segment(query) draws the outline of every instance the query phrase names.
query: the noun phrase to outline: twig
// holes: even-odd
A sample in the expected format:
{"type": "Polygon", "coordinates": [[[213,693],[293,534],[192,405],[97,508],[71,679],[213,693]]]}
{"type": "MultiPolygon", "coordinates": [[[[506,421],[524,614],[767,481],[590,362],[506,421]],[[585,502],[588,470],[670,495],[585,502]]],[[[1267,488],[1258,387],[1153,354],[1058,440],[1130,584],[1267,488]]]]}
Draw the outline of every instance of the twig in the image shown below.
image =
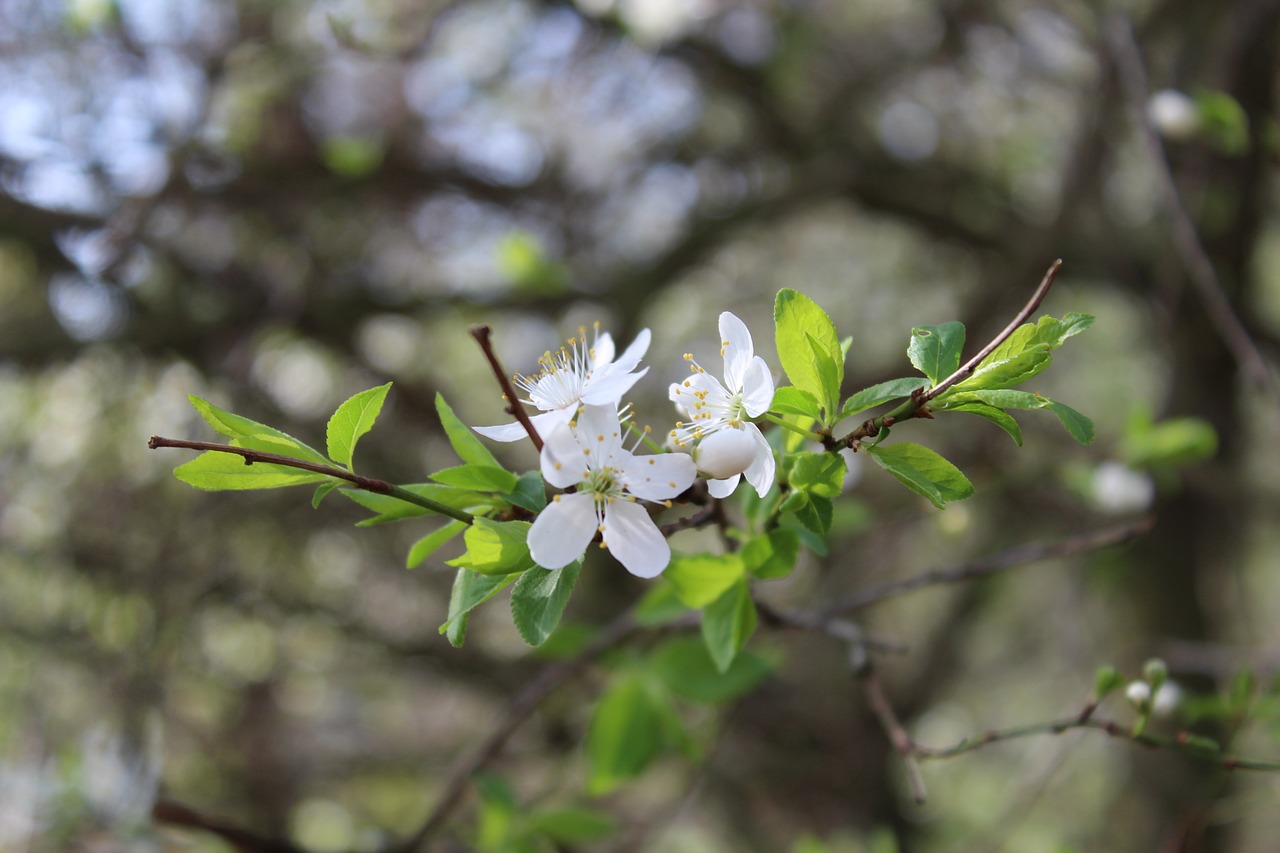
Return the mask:
{"type": "Polygon", "coordinates": [[[488,325],[478,325],[470,327],[469,332],[481,348],[502,390],[507,403],[505,410],[514,417],[525,429],[536,450],[541,453],[543,442],[522,405],[508,375],[501,364],[492,346],[491,336],[492,330],[488,325]]]}
{"type": "Polygon", "coordinates": [[[355,474],[343,468],[310,462],[276,454],[211,442],[167,438],[153,435],[148,442],[149,449],[175,448],[217,452],[241,456],[247,465],[258,463],[278,465],[313,472],[349,482],[362,490],[390,496],[469,524],[475,520],[473,515],[416,494],[409,490],[386,481],[355,474]]]}
{"type": "Polygon", "coordinates": [[[924,587],[965,582],[987,576],[1016,566],[1053,558],[1064,557],[1125,543],[1149,531],[1155,525],[1155,516],[1148,516],[1138,521],[1089,533],[1071,536],[1053,542],[1024,544],[975,561],[863,588],[817,612],[828,617],[860,609],[924,587]]]}
{"type": "Polygon", "coordinates": [[[927,801],[927,792],[917,758],[918,748],[902,725],[886,696],[876,671],[868,661],[855,673],[865,691],[871,708],[890,742],[903,761],[906,770],[908,783],[914,800],[919,806],[927,801]]]}
{"type": "Polygon", "coordinates": [[[551,665],[542,670],[537,677],[523,686],[513,699],[497,725],[480,746],[451,770],[437,804],[419,830],[403,842],[391,848],[392,853],[415,853],[437,832],[460,801],[472,776],[496,759],[511,736],[531,715],[541,702],[593,660],[624,641],[641,627],[625,612],[607,626],[576,658],[551,665]]]}
{"type": "Polygon", "coordinates": [[[952,374],[932,388],[918,391],[887,414],[866,420],[853,431],[838,439],[829,437],[822,441],[828,450],[855,446],[858,441],[878,435],[882,429],[890,427],[897,422],[916,417],[932,417],[928,412],[927,403],[970,376],[987,356],[996,350],[1041,304],[1051,287],[1063,261],[1059,258],[1051,264],[1031,297],[1009,324],[976,354],[952,374]]]}
{"type": "Polygon", "coordinates": [[[1018,328],[1022,325],[1039,306],[1047,295],[1063,262],[1060,258],[1051,264],[1030,299],[1004,329],[974,356],[951,375],[935,386],[919,395],[918,404],[923,405],[940,395],[957,383],[969,377],[985,358],[997,349],[1018,328]]]}
{"type": "Polygon", "coordinates": [[[1140,49],[1129,22],[1119,14],[1111,15],[1105,27],[1106,44],[1119,73],[1119,77],[1132,118],[1138,127],[1157,177],[1172,231],[1173,247],[1210,321],[1244,373],[1256,387],[1269,389],[1273,394],[1280,394],[1276,379],[1226,296],[1219,278],[1181,197],[1162,143],[1146,112],[1149,85],[1140,49]]]}
{"type": "Polygon", "coordinates": [[[158,798],[153,806],[151,814],[152,820],[157,823],[204,831],[223,839],[241,853],[308,853],[304,849],[296,846],[284,839],[264,837],[244,828],[204,814],[183,804],[164,798],[158,798]]]}

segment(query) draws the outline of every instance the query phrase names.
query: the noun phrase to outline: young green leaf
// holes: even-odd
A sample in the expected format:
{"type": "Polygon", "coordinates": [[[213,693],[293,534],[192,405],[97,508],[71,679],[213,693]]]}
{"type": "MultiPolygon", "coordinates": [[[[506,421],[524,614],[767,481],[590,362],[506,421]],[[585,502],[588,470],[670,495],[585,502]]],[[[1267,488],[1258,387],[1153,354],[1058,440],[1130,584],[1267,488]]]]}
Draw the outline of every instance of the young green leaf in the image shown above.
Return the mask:
{"type": "Polygon", "coordinates": [[[718,671],[722,673],[727,671],[739,652],[745,645],[754,631],[757,623],[757,615],[748,580],[744,577],[737,582],[703,610],[702,635],[707,649],[718,671]]]}
{"type": "MultiPolygon", "coordinates": [[[[975,370],[973,374],[953,387],[949,393],[959,393],[990,389],[1004,389],[1018,384],[1042,372],[1052,361],[1049,344],[1037,343],[1004,360],[993,360],[992,356],[984,360],[975,370]]],[[[939,399],[946,399],[950,394],[943,394],[939,399]]]]}
{"type": "Polygon", "coordinates": [[[481,574],[500,575],[522,572],[534,565],[527,546],[527,537],[531,524],[525,521],[495,521],[478,516],[463,535],[467,550],[461,557],[448,561],[448,565],[466,568],[481,574]]]}
{"type": "Polygon", "coordinates": [[[815,303],[805,295],[790,289],[783,289],[777,294],[774,313],[777,347],[781,364],[792,385],[810,394],[826,408],[829,416],[835,412],[844,369],[841,345],[830,317],[815,303]]]}
{"type": "Polygon", "coordinates": [[[980,402],[962,402],[952,405],[948,405],[939,411],[971,413],[994,423],[1010,435],[1018,446],[1022,446],[1023,442],[1020,426],[1014,418],[1002,409],[980,402]]]}
{"type": "Polygon", "coordinates": [[[546,492],[545,485],[540,472],[535,470],[526,472],[518,477],[515,487],[499,496],[505,501],[534,513],[540,512],[546,505],[546,492]]]}
{"type": "Polygon", "coordinates": [[[669,698],[662,696],[642,671],[624,674],[611,684],[602,697],[589,726],[586,741],[586,751],[589,767],[586,789],[592,795],[604,794],[643,772],[668,742],[665,734],[671,713],[669,698]]]}
{"type": "Polygon", "coordinates": [[[821,407],[818,401],[811,393],[792,386],[787,386],[776,389],[771,406],[772,411],[779,413],[807,416],[816,420],[820,417],[821,407]]]}
{"type": "Polygon", "coordinates": [[[340,486],[341,482],[337,480],[330,480],[329,482],[320,484],[312,495],[312,505],[313,509],[318,508],[322,500],[332,491],[340,486]]]}
{"type": "Polygon", "coordinates": [[[913,328],[907,353],[911,363],[936,385],[959,369],[965,338],[965,326],[956,320],[936,326],[922,326],[913,328]]]}
{"type": "Polygon", "coordinates": [[[441,484],[481,492],[512,492],[519,482],[516,475],[500,467],[477,464],[466,464],[441,470],[430,475],[432,480],[441,484]]]}
{"type": "MultiPolygon", "coordinates": [[[[376,513],[374,517],[357,522],[357,526],[371,526],[431,514],[430,510],[413,503],[409,503],[394,496],[353,489],[342,489],[340,493],[354,502],[376,513]]],[[[439,484],[412,484],[403,487],[405,490],[443,505],[468,512],[484,512],[495,506],[495,498],[472,491],[439,484]]]]}
{"type": "Polygon", "coordinates": [[[722,704],[742,696],[771,674],[773,667],[764,657],[746,652],[739,653],[728,668],[721,672],[711,658],[704,642],[694,637],[685,636],[670,639],[657,648],[650,657],[649,664],[671,692],[688,699],[711,704],[722,704]]]}
{"type": "Polygon", "coordinates": [[[561,808],[535,814],[530,817],[530,825],[533,830],[555,841],[564,849],[602,841],[614,833],[616,829],[616,823],[612,817],[600,811],[583,808],[561,808]]]}
{"type": "Polygon", "coordinates": [[[468,615],[473,609],[489,599],[516,579],[515,574],[499,575],[482,575],[464,568],[459,570],[452,588],[447,619],[439,628],[439,632],[447,635],[449,642],[455,647],[461,647],[465,639],[468,615]]]}
{"type": "Polygon", "coordinates": [[[1091,419],[1079,412],[1064,404],[1050,400],[1047,406],[1059,419],[1070,435],[1080,444],[1087,445],[1091,443],[1094,437],[1094,426],[1091,419]]]}
{"type": "Polygon", "coordinates": [[[537,566],[524,572],[516,583],[511,595],[511,608],[515,626],[527,644],[537,647],[544,643],[558,625],[578,577],[583,564],[581,558],[558,570],[547,570],[537,566]]]}
{"type": "Polygon", "coordinates": [[[817,536],[825,536],[830,530],[834,513],[833,503],[831,499],[817,494],[797,490],[788,495],[779,508],[779,512],[792,512],[802,525],[817,536]]]}
{"type": "Polygon", "coordinates": [[[740,553],[746,568],[757,577],[767,579],[786,577],[794,570],[800,551],[800,538],[794,529],[779,527],[751,539],[744,545],[740,553]]]}
{"type": "Polygon", "coordinates": [[[795,489],[825,497],[835,497],[840,496],[847,471],[847,465],[842,455],[832,452],[817,453],[813,452],[800,452],[795,454],[788,478],[790,485],[795,489]]]}
{"type": "Polygon", "coordinates": [[[678,597],[687,607],[699,609],[714,601],[743,576],[745,569],[741,556],[734,554],[712,555],[706,554],[684,556],[675,555],[662,576],[674,587],[678,597]]]}
{"type": "Polygon", "coordinates": [[[326,430],[326,439],[329,458],[340,465],[351,469],[355,447],[359,439],[371,429],[380,413],[392,382],[355,394],[339,406],[328,422],[326,430]]]}
{"type": "Polygon", "coordinates": [[[247,465],[241,456],[215,451],[206,451],[192,460],[177,467],[174,471],[175,478],[196,488],[208,491],[269,489],[331,480],[327,475],[285,466],[260,462],[247,465]]]}
{"type": "Polygon", "coordinates": [[[468,526],[464,522],[455,520],[448,523],[420,539],[411,546],[406,561],[406,568],[412,569],[418,566],[429,556],[461,532],[468,526]]]}
{"type": "Polygon", "coordinates": [[[480,440],[456,415],[440,393],[437,393],[435,401],[437,412],[448,439],[460,459],[467,463],[497,468],[502,467],[480,440]]]}
{"type": "Polygon", "coordinates": [[[838,416],[841,420],[892,400],[908,397],[917,390],[926,387],[927,383],[919,377],[908,377],[887,381],[871,386],[852,395],[844,403],[838,416]]]}
{"type": "Polygon", "coordinates": [[[945,508],[946,503],[967,498],[973,494],[973,486],[960,470],[936,452],[923,446],[906,442],[900,442],[890,445],[867,446],[866,450],[879,465],[890,473],[909,489],[928,499],[940,509],[945,508]]]}
{"type": "Polygon", "coordinates": [[[232,439],[230,445],[282,455],[318,464],[329,464],[329,460],[315,449],[282,431],[216,407],[207,401],[190,394],[188,399],[196,410],[215,431],[232,439]]]}

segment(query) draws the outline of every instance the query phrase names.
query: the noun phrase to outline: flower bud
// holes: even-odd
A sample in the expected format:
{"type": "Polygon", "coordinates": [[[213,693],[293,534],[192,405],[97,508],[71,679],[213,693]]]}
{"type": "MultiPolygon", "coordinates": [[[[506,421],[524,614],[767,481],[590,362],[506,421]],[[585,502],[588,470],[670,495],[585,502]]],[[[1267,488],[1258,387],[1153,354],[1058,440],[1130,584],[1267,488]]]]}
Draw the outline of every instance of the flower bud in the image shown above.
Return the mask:
{"type": "Polygon", "coordinates": [[[1152,714],[1158,718],[1165,719],[1173,717],[1182,701],[1182,691],[1176,682],[1166,681],[1155,691],[1152,701],[1152,714]]]}
{"type": "Polygon", "coordinates": [[[1145,679],[1154,691],[1158,691],[1161,686],[1167,679],[1168,675],[1167,664],[1160,658],[1151,658],[1144,664],[1143,673],[1145,679]]]}
{"type": "Polygon", "coordinates": [[[1173,140],[1185,140],[1194,135],[1199,128],[1201,121],[1195,102],[1188,96],[1180,91],[1165,89],[1151,94],[1147,104],[1147,116],[1154,128],[1164,137],[1173,140]]]}
{"type": "Polygon", "coordinates": [[[744,431],[736,429],[723,429],[703,438],[694,450],[693,456],[699,472],[712,479],[726,479],[743,473],[756,457],[756,444],[752,437],[744,431]]]}
{"type": "Polygon", "coordinates": [[[1125,691],[1126,699],[1140,711],[1145,713],[1148,709],[1151,698],[1151,689],[1149,684],[1144,681],[1135,681],[1129,683],[1125,691]]]}

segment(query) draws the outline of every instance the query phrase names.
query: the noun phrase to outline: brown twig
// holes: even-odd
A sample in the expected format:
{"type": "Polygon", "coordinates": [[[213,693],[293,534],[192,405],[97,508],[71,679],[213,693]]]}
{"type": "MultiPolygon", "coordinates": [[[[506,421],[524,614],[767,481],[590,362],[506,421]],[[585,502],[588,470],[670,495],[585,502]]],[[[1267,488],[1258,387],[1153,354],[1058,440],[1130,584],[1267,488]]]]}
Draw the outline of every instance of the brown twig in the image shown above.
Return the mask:
{"type": "Polygon", "coordinates": [[[919,765],[916,759],[918,748],[901,723],[886,696],[875,668],[867,661],[856,674],[867,696],[870,707],[905,766],[908,783],[914,800],[919,806],[927,801],[927,792],[919,765]]]}
{"type": "Polygon", "coordinates": [[[536,450],[541,453],[543,442],[520,402],[510,378],[504,369],[493,348],[491,339],[492,331],[488,325],[478,325],[470,327],[469,332],[481,348],[501,388],[507,404],[505,411],[513,416],[525,429],[536,450]]]}
{"type": "Polygon", "coordinates": [[[421,496],[400,486],[381,480],[360,475],[339,467],[305,461],[277,454],[212,442],[168,438],[154,435],[148,441],[149,449],[172,448],[197,450],[230,454],[242,457],[247,465],[260,464],[272,464],[316,473],[346,481],[365,491],[391,496],[401,500],[470,524],[475,519],[472,515],[421,496]]]}
{"type": "Polygon", "coordinates": [[[284,839],[266,837],[223,820],[206,815],[188,806],[166,798],[158,798],[152,807],[151,817],[155,823],[198,830],[212,834],[227,842],[240,853],[308,853],[284,839]]]}
{"type": "Polygon", "coordinates": [[[1004,329],[975,355],[952,374],[932,388],[919,395],[918,404],[922,406],[943,393],[954,385],[972,375],[975,369],[1029,318],[1046,297],[1063,263],[1062,259],[1057,259],[1049,267],[1030,299],[1004,329]]]}
{"type": "Polygon", "coordinates": [[[924,587],[967,582],[1017,566],[1049,559],[1070,556],[1125,543],[1147,532],[1155,525],[1155,516],[1147,516],[1137,521],[1088,533],[1071,536],[1053,542],[1024,544],[972,562],[924,573],[863,588],[831,604],[819,611],[819,615],[830,616],[850,612],[924,587]]]}

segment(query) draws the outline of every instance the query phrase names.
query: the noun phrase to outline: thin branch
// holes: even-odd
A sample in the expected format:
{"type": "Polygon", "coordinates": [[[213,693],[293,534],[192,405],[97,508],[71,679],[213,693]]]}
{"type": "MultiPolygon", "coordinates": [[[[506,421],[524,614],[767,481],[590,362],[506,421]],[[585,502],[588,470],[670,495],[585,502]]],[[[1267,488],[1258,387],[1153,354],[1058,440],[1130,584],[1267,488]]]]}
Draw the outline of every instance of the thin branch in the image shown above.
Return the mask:
{"type": "Polygon", "coordinates": [[[951,375],[935,386],[919,395],[919,405],[923,405],[940,395],[957,383],[971,376],[984,359],[997,349],[1015,330],[1021,326],[1040,305],[1048,293],[1063,263],[1062,259],[1057,259],[1049,267],[1030,299],[1004,329],[974,356],[951,375]]]}
{"type": "Polygon", "coordinates": [[[1181,197],[1160,137],[1147,116],[1146,105],[1149,94],[1149,85],[1143,58],[1130,24],[1123,16],[1111,15],[1105,29],[1106,46],[1117,68],[1131,117],[1138,127],[1150,161],[1154,166],[1172,232],[1173,249],[1184,269],[1209,319],[1242,371],[1253,385],[1280,394],[1276,379],[1227,297],[1211,260],[1181,197]]]}
{"type": "Polygon", "coordinates": [[[211,442],[167,438],[153,435],[148,442],[149,449],[175,448],[217,452],[241,456],[247,465],[258,463],[278,465],[317,473],[346,481],[365,491],[387,495],[469,524],[475,520],[473,515],[426,498],[404,488],[385,481],[356,474],[339,467],[310,462],[276,454],[211,442]]]}
{"type": "Polygon", "coordinates": [[[903,761],[907,774],[908,783],[914,800],[919,806],[927,801],[927,792],[917,758],[917,747],[901,723],[886,696],[876,670],[867,662],[856,674],[867,696],[871,708],[890,742],[903,761]]]}
{"type": "Polygon", "coordinates": [[[924,587],[968,582],[1017,566],[1049,559],[1071,556],[1125,543],[1146,533],[1155,525],[1155,516],[1147,516],[1137,521],[1088,533],[1070,536],[1053,542],[1024,544],[972,562],[928,572],[863,588],[817,612],[823,616],[832,616],[857,610],[924,587]]]}
{"type": "Polygon", "coordinates": [[[198,830],[212,834],[224,840],[241,853],[308,853],[284,839],[265,837],[244,828],[204,814],[183,804],[164,798],[158,798],[153,806],[151,816],[155,823],[198,830]]]}
{"type": "Polygon", "coordinates": [[[513,416],[525,429],[536,450],[541,453],[543,442],[522,405],[509,377],[498,358],[493,348],[491,339],[492,331],[488,325],[478,325],[470,327],[469,332],[481,348],[502,390],[504,398],[507,402],[506,411],[513,416]]]}

